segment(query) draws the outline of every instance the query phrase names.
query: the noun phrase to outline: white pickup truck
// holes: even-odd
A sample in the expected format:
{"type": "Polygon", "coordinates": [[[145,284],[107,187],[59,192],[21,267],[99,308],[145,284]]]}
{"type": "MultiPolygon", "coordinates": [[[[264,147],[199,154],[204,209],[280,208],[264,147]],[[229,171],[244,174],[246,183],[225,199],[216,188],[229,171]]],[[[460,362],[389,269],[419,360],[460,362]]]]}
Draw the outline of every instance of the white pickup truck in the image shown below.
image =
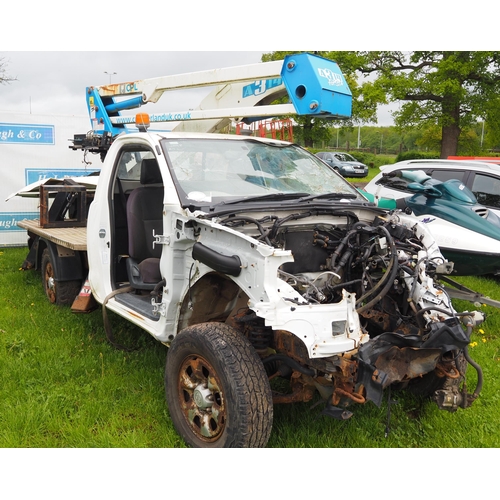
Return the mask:
{"type": "Polygon", "coordinates": [[[188,445],[199,447],[265,447],[272,429],[273,404],[311,401],[318,393],[325,402],[321,413],[345,420],[351,416],[350,407],[370,401],[380,406],[385,388],[408,388],[431,396],[440,408],[452,411],[470,406],[480,388],[470,395],[462,387],[468,360],[478,370],[466,351],[471,331],[484,318],[476,312],[457,314],[446,292],[432,278],[451,269],[430,234],[414,217],[398,211],[389,213],[368,202],[356,189],[320,159],[299,146],[283,141],[242,135],[163,132],[148,132],[145,121],[140,132],[117,135],[107,149],[95,193],[71,191],[73,183],[59,189],[65,198],[61,227],[55,228],[49,215],[43,228],[39,221],[26,221],[31,250],[25,266],[40,267],[48,297],[55,303],[73,302],[86,278],[94,301],[135,324],[168,347],[165,375],[166,400],[173,423],[188,445]],[[73,210],[72,220],[86,219],[81,227],[72,227],[67,214],[73,210]],[[279,392],[274,379],[284,380],[289,390],[279,392]]]}

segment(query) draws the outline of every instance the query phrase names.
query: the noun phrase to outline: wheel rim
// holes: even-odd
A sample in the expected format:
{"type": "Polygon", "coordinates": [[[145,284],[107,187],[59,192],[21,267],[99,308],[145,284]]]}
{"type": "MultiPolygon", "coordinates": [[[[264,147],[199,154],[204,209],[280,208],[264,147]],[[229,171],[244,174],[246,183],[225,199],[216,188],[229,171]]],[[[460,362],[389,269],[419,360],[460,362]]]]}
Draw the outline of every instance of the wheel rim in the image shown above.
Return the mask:
{"type": "Polygon", "coordinates": [[[189,426],[198,438],[206,442],[212,442],[217,440],[223,432],[226,424],[226,409],[220,379],[211,364],[201,356],[193,355],[186,358],[180,367],[178,381],[178,397],[182,412],[189,426]]]}
{"type": "Polygon", "coordinates": [[[54,272],[51,263],[47,263],[45,267],[45,288],[47,296],[52,304],[56,301],[56,292],[55,285],[54,272]]]}

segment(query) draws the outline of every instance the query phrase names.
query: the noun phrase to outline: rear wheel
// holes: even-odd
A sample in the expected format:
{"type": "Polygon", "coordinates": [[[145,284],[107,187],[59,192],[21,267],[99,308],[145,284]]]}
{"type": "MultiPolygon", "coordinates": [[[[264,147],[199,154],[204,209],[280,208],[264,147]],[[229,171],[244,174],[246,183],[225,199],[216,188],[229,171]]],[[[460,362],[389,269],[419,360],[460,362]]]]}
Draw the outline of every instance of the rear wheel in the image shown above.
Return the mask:
{"type": "Polygon", "coordinates": [[[206,323],[186,328],[173,341],[168,351],[165,374],[166,399],[174,426],[187,444],[193,447],[263,447],[267,444],[272,427],[273,411],[271,390],[263,364],[248,340],[232,327],[221,323],[206,323]]]}
{"type": "Polygon", "coordinates": [[[50,302],[57,305],[71,305],[79,293],[81,288],[81,283],[79,280],[61,281],[56,281],[54,266],[52,262],[49,250],[45,248],[42,254],[41,266],[42,278],[45,293],[50,302]]]}

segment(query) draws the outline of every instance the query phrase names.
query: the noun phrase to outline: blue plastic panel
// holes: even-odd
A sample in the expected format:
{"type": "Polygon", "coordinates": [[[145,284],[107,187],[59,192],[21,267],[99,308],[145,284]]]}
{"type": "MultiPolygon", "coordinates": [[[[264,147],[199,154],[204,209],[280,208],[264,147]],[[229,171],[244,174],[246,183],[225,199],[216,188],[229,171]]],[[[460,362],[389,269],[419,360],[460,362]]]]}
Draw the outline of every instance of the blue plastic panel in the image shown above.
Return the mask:
{"type": "Polygon", "coordinates": [[[285,57],[281,75],[286,88],[298,115],[318,115],[345,118],[349,118],[352,114],[352,94],[339,67],[336,62],[312,54],[304,53],[285,57]]]}

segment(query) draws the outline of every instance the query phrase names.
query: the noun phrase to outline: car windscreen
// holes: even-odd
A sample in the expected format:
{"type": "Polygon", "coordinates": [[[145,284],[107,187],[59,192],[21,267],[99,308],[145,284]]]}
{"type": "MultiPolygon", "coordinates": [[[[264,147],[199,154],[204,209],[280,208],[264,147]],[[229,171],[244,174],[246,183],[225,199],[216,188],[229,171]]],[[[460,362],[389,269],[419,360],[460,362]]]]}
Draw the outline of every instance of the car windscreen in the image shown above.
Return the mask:
{"type": "Polygon", "coordinates": [[[381,185],[387,188],[403,191],[407,191],[411,192],[407,189],[408,184],[413,181],[402,178],[395,174],[399,171],[395,171],[393,176],[381,176],[376,182],[377,185],[381,185]]]}
{"type": "Polygon", "coordinates": [[[353,195],[360,201],[364,201],[355,188],[314,155],[295,145],[278,145],[248,138],[236,140],[230,136],[226,138],[164,138],[161,143],[175,182],[183,206],[195,205],[200,207],[242,198],[262,197],[266,195],[281,194],[320,195],[330,193],[353,195]]]}
{"type": "Polygon", "coordinates": [[[335,153],[336,158],[340,161],[345,162],[356,162],[357,160],[352,156],[346,153],[335,153]]]}

